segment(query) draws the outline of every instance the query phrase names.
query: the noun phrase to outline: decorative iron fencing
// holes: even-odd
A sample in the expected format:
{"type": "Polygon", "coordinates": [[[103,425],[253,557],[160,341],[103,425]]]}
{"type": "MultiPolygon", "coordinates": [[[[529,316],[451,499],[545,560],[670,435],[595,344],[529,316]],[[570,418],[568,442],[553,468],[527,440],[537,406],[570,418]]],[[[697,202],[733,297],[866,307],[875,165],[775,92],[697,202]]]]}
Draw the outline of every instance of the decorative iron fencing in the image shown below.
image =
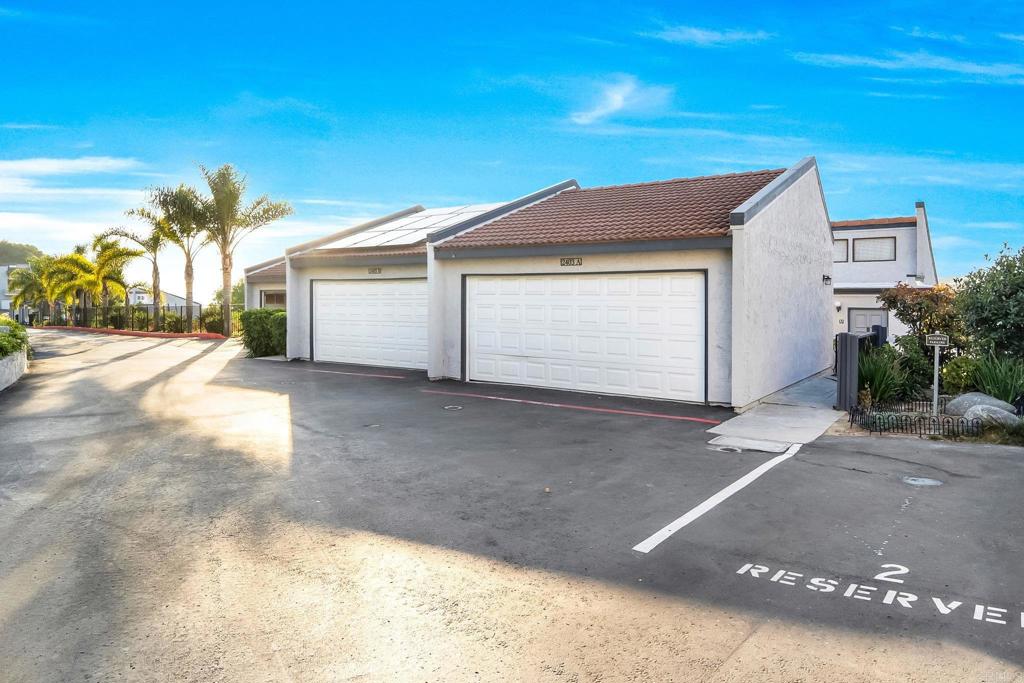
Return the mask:
{"type": "Polygon", "coordinates": [[[857,424],[870,432],[908,434],[922,436],[940,436],[954,438],[965,436],[977,436],[981,434],[984,426],[981,420],[947,415],[913,414],[889,412],[875,408],[863,408],[858,406],[851,411],[850,425],[857,424]]]}
{"type": "Polygon", "coordinates": [[[76,306],[59,308],[47,317],[48,324],[107,329],[185,333],[216,331],[207,328],[222,328],[219,307],[216,311],[215,320],[210,311],[199,304],[195,304],[191,307],[186,306],[134,304],[128,307],[121,305],[115,305],[104,307],[84,307],[76,306]]]}

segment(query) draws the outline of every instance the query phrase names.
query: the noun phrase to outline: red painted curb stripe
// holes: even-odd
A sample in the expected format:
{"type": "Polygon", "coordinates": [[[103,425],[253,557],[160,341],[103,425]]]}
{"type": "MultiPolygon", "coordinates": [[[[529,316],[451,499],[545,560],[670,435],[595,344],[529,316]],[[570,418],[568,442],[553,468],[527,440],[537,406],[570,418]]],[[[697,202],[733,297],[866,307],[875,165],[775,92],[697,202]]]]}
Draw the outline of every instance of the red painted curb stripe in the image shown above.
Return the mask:
{"type": "Polygon", "coordinates": [[[537,401],[497,396],[475,394],[475,393],[443,391],[439,390],[423,389],[423,393],[476,398],[541,406],[604,413],[684,421],[715,425],[721,424],[721,421],[711,419],[628,410],[602,408],[550,402],[537,401]]]}
{"type": "Polygon", "coordinates": [[[122,336],[157,338],[170,338],[212,340],[223,340],[227,338],[222,335],[214,333],[182,333],[148,332],[110,329],[66,326],[48,326],[29,328],[43,331],[50,330],[56,330],[73,331],[122,336]]]}

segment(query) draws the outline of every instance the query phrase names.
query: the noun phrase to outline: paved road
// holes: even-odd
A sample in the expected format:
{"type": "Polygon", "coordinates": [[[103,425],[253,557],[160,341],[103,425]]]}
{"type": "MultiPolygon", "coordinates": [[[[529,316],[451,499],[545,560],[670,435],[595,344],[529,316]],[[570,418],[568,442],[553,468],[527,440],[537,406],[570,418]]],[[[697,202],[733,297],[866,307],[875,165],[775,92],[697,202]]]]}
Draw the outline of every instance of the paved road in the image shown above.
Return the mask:
{"type": "Polygon", "coordinates": [[[644,555],[631,547],[774,456],[711,450],[704,429],[729,415],[717,409],[480,385],[432,384],[412,372],[244,359],[231,342],[131,339],[49,332],[33,335],[38,356],[30,374],[0,397],[0,659],[4,680],[384,681],[533,680],[570,681],[1024,681],[1023,454],[1019,449],[874,438],[818,440],[644,555]],[[937,479],[939,486],[913,486],[904,477],[937,479]]]}

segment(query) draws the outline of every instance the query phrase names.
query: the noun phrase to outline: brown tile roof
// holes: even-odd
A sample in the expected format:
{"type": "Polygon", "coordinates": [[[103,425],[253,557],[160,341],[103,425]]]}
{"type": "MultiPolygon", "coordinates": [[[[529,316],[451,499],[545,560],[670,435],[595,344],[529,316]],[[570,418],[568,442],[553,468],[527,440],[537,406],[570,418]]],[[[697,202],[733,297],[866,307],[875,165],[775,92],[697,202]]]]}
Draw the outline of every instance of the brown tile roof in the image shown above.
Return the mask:
{"type": "Polygon", "coordinates": [[[285,280],[286,274],[286,267],[284,261],[252,274],[246,274],[245,278],[247,282],[280,282],[285,280]]]}
{"type": "Polygon", "coordinates": [[[891,217],[867,219],[861,219],[837,221],[832,221],[832,227],[836,228],[857,227],[885,226],[899,224],[909,224],[916,225],[916,216],[905,216],[901,217],[891,217]]]}
{"type": "Polygon", "coordinates": [[[729,234],[729,214],[786,170],[775,169],[722,175],[679,179],[656,182],[568,190],[495,220],[438,245],[438,249],[477,248],[662,240],[724,236],[729,234]]]}

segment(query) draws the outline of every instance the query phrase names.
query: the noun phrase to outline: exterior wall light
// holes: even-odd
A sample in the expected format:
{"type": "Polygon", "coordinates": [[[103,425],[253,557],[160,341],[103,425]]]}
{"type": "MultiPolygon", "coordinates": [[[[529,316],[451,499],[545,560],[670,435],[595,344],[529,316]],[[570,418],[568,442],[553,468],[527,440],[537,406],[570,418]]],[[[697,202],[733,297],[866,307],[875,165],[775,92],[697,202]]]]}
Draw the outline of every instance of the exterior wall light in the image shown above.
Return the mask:
{"type": "Polygon", "coordinates": [[[823,284],[827,285],[831,285],[832,283],[832,279],[830,275],[826,274],[822,277],[823,284]]]}
{"type": "Polygon", "coordinates": [[[838,300],[837,299],[834,303],[835,308],[837,312],[840,312],[842,308],[842,302],[838,300]]]}

